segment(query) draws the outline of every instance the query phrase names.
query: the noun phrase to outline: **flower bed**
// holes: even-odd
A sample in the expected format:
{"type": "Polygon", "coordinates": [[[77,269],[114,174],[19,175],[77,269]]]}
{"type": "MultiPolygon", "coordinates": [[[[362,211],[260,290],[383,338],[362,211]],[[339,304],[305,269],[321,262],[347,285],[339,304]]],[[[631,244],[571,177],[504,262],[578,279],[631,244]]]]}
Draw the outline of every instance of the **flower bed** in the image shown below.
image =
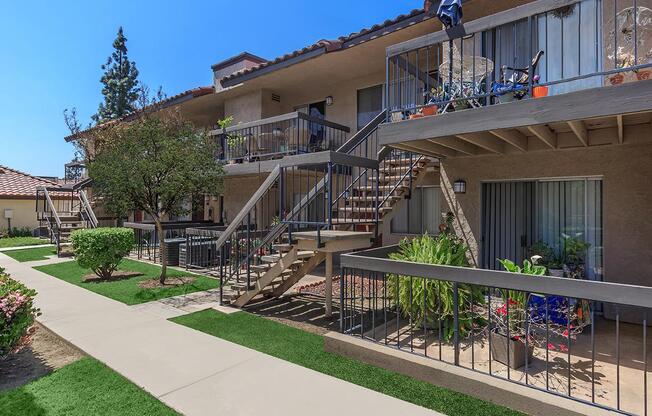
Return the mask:
{"type": "Polygon", "coordinates": [[[30,289],[21,283],[13,279],[0,267],[0,358],[19,350],[28,343],[31,335],[35,319],[39,314],[38,309],[33,306],[33,300],[36,295],[36,291],[30,289]]]}

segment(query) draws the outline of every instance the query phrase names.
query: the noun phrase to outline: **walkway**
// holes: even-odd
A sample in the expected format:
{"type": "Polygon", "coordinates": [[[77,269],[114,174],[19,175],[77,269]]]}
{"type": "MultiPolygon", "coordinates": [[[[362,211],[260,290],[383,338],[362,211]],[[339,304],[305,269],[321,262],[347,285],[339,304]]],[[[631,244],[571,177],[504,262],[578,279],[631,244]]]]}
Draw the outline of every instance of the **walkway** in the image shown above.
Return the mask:
{"type": "Polygon", "coordinates": [[[35,263],[19,263],[0,253],[0,267],[4,267],[12,276],[38,291],[37,302],[43,314],[39,319],[43,324],[87,353],[105,363],[173,408],[188,416],[197,415],[329,415],[372,414],[376,416],[403,414],[414,416],[439,414],[428,410],[246,348],[168,321],[164,312],[154,307],[130,307],[47,275],[31,268],[35,263]]]}

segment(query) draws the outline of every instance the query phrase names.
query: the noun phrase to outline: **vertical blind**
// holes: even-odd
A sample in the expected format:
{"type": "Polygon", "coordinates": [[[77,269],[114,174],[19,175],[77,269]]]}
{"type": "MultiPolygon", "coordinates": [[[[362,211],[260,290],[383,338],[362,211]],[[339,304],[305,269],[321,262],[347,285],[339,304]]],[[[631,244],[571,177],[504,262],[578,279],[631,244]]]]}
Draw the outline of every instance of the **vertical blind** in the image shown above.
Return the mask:
{"type": "Polygon", "coordinates": [[[438,187],[417,187],[412,191],[412,195],[405,206],[396,213],[391,223],[391,229],[392,233],[405,234],[420,234],[427,233],[435,236],[439,231],[439,226],[441,222],[441,189],[438,187]]]}

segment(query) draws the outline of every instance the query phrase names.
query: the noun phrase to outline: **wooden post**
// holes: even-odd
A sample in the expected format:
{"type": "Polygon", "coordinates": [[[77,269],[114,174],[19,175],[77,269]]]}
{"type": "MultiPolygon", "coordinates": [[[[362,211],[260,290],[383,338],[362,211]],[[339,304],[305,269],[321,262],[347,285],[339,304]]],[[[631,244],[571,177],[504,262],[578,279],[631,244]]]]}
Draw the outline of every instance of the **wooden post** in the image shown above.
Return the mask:
{"type": "Polygon", "coordinates": [[[333,252],[327,252],[326,255],[325,278],[325,317],[329,319],[332,315],[332,293],[333,271],[333,252]]]}

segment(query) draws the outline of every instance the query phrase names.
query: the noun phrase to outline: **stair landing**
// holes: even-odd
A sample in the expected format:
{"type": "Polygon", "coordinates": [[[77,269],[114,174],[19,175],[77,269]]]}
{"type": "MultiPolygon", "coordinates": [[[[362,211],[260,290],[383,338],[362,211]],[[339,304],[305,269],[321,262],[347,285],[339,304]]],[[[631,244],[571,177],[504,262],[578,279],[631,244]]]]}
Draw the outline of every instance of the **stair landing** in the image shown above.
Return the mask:
{"type": "Polygon", "coordinates": [[[292,238],[296,239],[298,248],[302,250],[312,250],[332,253],[351,250],[356,250],[371,247],[374,236],[373,232],[366,232],[338,230],[323,230],[318,235],[317,231],[296,232],[292,233],[292,238]],[[321,241],[322,247],[318,246],[319,239],[321,241]]]}

